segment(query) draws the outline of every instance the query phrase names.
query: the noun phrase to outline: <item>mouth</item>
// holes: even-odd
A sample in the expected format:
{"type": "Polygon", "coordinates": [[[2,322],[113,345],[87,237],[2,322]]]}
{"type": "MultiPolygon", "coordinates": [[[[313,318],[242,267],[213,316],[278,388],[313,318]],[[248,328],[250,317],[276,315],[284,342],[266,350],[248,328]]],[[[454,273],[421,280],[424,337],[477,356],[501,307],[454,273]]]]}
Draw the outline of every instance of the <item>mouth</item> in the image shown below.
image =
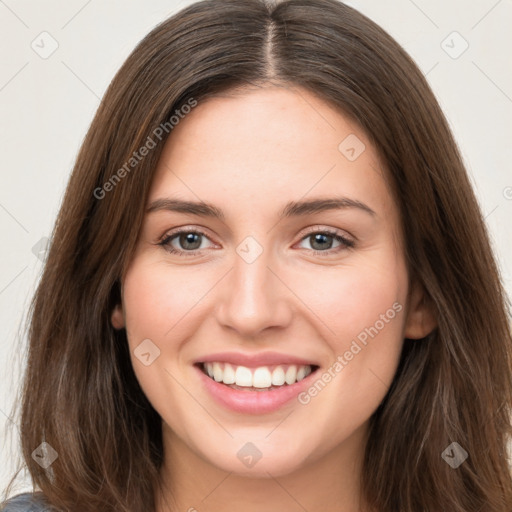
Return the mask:
{"type": "Polygon", "coordinates": [[[243,356],[239,354],[226,353],[209,356],[194,363],[194,367],[206,393],[221,407],[235,413],[257,415],[272,413],[277,411],[288,404],[300,405],[298,401],[294,399],[312,383],[320,367],[305,360],[277,354],[263,354],[256,356],[243,356]]]}
{"type": "Polygon", "coordinates": [[[218,361],[197,363],[198,368],[207,376],[214,381],[236,390],[254,392],[263,392],[276,390],[291,386],[303,380],[319,368],[317,365],[311,364],[302,365],[298,364],[288,364],[270,365],[254,367],[249,367],[241,365],[236,365],[225,362],[218,361]]]}

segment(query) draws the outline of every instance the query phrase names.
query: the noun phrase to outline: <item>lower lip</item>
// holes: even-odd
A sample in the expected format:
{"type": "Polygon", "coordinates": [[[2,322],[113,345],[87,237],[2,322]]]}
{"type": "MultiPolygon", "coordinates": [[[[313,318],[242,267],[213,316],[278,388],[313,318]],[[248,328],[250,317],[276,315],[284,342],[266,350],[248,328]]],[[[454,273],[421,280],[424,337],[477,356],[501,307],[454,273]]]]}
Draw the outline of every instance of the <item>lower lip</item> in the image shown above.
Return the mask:
{"type": "Polygon", "coordinates": [[[284,385],[279,388],[267,391],[244,391],[232,388],[227,385],[218,382],[207,376],[197,365],[195,367],[206,389],[219,404],[233,411],[246,414],[261,414],[274,412],[295,398],[302,391],[308,387],[312,376],[316,374],[316,370],[302,380],[291,385],[284,385]]]}

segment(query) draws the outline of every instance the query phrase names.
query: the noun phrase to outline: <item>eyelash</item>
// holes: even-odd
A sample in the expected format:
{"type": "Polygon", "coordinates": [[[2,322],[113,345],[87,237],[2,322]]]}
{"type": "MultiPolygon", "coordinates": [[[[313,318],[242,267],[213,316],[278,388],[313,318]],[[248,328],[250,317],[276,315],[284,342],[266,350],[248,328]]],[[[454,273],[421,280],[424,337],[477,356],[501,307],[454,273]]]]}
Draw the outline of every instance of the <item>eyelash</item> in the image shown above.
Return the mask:
{"type": "MultiPolygon", "coordinates": [[[[163,247],[170,253],[182,257],[195,256],[202,251],[199,249],[188,251],[178,250],[171,246],[170,242],[175,238],[181,234],[196,234],[208,238],[205,233],[194,229],[188,229],[184,228],[167,234],[156,244],[163,247]]],[[[317,255],[330,255],[341,251],[342,250],[350,250],[355,246],[355,242],[339,234],[338,232],[327,229],[318,230],[309,232],[301,239],[301,241],[315,234],[324,234],[334,238],[337,241],[341,243],[340,247],[323,251],[312,249],[308,250],[317,255]]]]}

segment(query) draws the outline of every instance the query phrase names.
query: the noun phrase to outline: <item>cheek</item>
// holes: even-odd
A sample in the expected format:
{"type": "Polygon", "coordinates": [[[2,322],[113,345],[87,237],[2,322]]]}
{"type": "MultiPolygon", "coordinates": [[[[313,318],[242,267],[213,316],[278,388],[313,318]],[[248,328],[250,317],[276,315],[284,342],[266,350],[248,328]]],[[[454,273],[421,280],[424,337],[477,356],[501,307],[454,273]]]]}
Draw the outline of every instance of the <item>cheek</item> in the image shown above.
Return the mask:
{"type": "Polygon", "coordinates": [[[160,262],[135,262],[125,278],[123,289],[123,305],[131,345],[146,338],[159,340],[161,345],[165,339],[165,349],[170,348],[168,342],[186,335],[187,315],[196,313],[193,309],[200,306],[200,299],[208,291],[208,284],[207,273],[185,271],[181,269],[173,271],[160,262]]]}
{"type": "Polygon", "coordinates": [[[398,314],[404,310],[407,293],[407,271],[404,263],[394,251],[381,248],[347,264],[336,267],[326,267],[317,272],[303,273],[297,278],[294,289],[308,308],[317,315],[316,323],[333,350],[338,354],[346,351],[352,340],[358,337],[365,339],[365,332],[369,336],[367,331],[376,325],[382,342],[399,344],[403,327],[403,314],[398,314]]]}
{"type": "Polygon", "coordinates": [[[407,272],[404,262],[391,251],[380,251],[378,259],[373,255],[352,265],[315,274],[315,279],[309,277],[302,281],[301,292],[311,310],[319,313],[317,323],[329,348],[330,362],[320,375],[314,386],[304,395],[301,403],[308,404],[314,409],[319,421],[333,428],[331,434],[335,440],[341,435],[338,429],[339,422],[329,421],[335,418],[343,418],[344,434],[357,427],[365,418],[369,418],[384,397],[395,375],[403,343],[404,314],[407,291],[407,272]],[[315,290],[308,295],[307,290],[315,290]]]}
{"type": "Polygon", "coordinates": [[[183,268],[173,271],[160,261],[140,258],[134,261],[126,275],[123,284],[123,304],[128,342],[132,364],[137,380],[149,401],[162,417],[169,418],[176,416],[176,411],[182,410],[177,405],[185,398],[176,378],[187,389],[188,385],[183,375],[178,375],[178,369],[182,363],[183,353],[180,349],[194,333],[194,318],[201,306],[200,299],[207,291],[207,284],[200,272],[185,272],[183,268]],[[149,352],[150,356],[145,358],[139,356],[149,352]],[[144,346],[144,350],[139,349],[144,346]]]}

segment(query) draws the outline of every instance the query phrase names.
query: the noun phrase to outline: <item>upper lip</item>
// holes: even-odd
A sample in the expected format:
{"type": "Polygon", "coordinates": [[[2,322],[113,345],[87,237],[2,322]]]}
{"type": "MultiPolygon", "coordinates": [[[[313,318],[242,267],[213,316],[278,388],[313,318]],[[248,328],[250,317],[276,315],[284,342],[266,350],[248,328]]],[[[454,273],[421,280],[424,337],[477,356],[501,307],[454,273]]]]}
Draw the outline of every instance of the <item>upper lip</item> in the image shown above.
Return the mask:
{"type": "Polygon", "coordinates": [[[238,366],[255,367],[277,365],[283,364],[284,365],[303,365],[318,366],[318,364],[310,360],[291,355],[274,352],[263,352],[251,354],[247,354],[234,352],[223,352],[221,353],[210,354],[196,360],[195,363],[214,362],[223,362],[238,366]]]}

